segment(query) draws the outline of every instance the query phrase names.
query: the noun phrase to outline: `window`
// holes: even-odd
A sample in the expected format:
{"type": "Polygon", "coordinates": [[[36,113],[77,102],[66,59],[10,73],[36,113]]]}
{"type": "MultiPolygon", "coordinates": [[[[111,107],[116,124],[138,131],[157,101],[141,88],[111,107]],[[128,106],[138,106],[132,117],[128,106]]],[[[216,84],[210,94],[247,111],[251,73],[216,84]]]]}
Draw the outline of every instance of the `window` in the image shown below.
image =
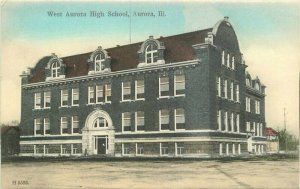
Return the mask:
{"type": "Polygon", "coordinates": [[[260,136],[260,123],[256,123],[256,136],[260,136]]]}
{"type": "Polygon", "coordinates": [[[250,126],[250,122],[246,122],[246,132],[250,132],[251,131],[250,126]]]}
{"type": "Polygon", "coordinates": [[[183,74],[178,75],[180,74],[176,75],[174,75],[175,78],[174,79],[175,83],[174,88],[174,94],[175,96],[180,95],[184,95],[185,85],[185,75],[183,74]]]}
{"type": "Polygon", "coordinates": [[[92,104],[95,103],[95,94],[94,87],[93,86],[89,86],[88,89],[88,104],[92,104]]]}
{"type": "Polygon", "coordinates": [[[232,147],[232,154],[235,154],[235,144],[233,142],[232,147]]]}
{"type": "Polygon", "coordinates": [[[131,98],[131,82],[122,82],[122,101],[130,100],[131,98]]]}
{"type": "Polygon", "coordinates": [[[35,97],[34,108],[36,109],[40,109],[41,107],[41,93],[35,93],[35,97]]]}
{"type": "Polygon", "coordinates": [[[96,85],[96,103],[99,103],[104,101],[103,90],[103,86],[102,85],[98,85],[97,87],[96,85]]]}
{"type": "Polygon", "coordinates": [[[231,127],[231,131],[234,132],[235,130],[234,125],[235,127],[234,122],[234,113],[231,113],[230,118],[231,125],[230,123],[231,127]]]}
{"type": "Polygon", "coordinates": [[[71,144],[71,150],[72,154],[77,154],[77,148],[74,148],[75,144],[71,144]]]}
{"type": "Polygon", "coordinates": [[[60,73],[60,66],[59,62],[55,61],[56,62],[52,63],[51,68],[51,74],[52,78],[54,78],[59,77],[60,73]]]}
{"type": "Polygon", "coordinates": [[[184,109],[180,108],[176,109],[175,110],[175,128],[178,129],[185,129],[185,116],[184,109]]]}
{"type": "Polygon", "coordinates": [[[264,124],[260,123],[260,136],[263,136],[263,125],[264,124]]]}
{"type": "Polygon", "coordinates": [[[106,119],[102,117],[99,117],[94,121],[93,126],[95,128],[101,128],[108,127],[108,123],[106,119]]]}
{"type": "Polygon", "coordinates": [[[241,154],[241,144],[238,144],[238,154],[241,154]]]}
{"type": "Polygon", "coordinates": [[[49,134],[50,134],[50,122],[49,118],[44,118],[44,135],[49,134]]]}
{"type": "Polygon", "coordinates": [[[170,120],[169,110],[163,109],[161,110],[160,111],[160,130],[169,130],[170,128],[170,124],[169,126],[170,120]]]}
{"type": "Polygon", "coordinates": [[[255,137],[256,135],[256,124],[257,123],[253,122],[253,126],[252,130],[254,134],[255,137]]]}
{"type": "Polygon", "coordinates": [[[94,68],[96,72],[98,72],[104,70],[104,65],[105,57],[103,53],[99,53],[101,54],[96,55],[94,59],[95,67],[96,68],[94,68]]]}
{"type": "Polygon", "coordinates": [[[225,131],[228,131],[228,112],[225,111],[224,116],[224,121],[225,131]]]}
{"type": "Polygon", "coordinates": [[[223,155],[223,144],[221,143],[219,143],[219,155],[223,155]]]}
{"type": "Polygon", "coordinates": [[[144,99],[144,89],[145,91],[144,86],[144,80],[142,79],[140,80],[136,80],[135,83],[136,88],[135,91],[135,97],[136,101],[138,99],[144,99]]]}
{"type": "Polygon", "coordinates": [[[227,88],[227,81],[225,78],[224,82],[224,86],[223,84],[224,90],[223,88],[224,94],[224,96],[222,97],[227,98],[228,93],[227,88]]]}
{"type": "Polygon", "coordinates": [[[260,101],[255,100],[255,112],[256,114],[260,114],[260,101]]]}
{"type": "Polygon", "coordinates": [[[42,134],[41,129],[41,119],[39,118],[35,119],[34,120],[34,132],[35,130],[34,135],[41,135],[42,134]]]}
{"type": "Polygon", "coordinates": [[[68,133],[68,126],[67,117],[61,117],[61,125],[60,123],[61,127],[61,134],[65,134],[68,133]]]}
{"type": "Polygon", "coordinates": [[[143,144],[139,143],[136,143],[136,154],[139,155],[143,155],[144,153],[144,148],[143,144]]]}
{"type": "Polygon", "coordinates": [[[236,116],[236,129],[238,130],[236,130],[239,134],[240,130],[240,117],[238,113],[236,116]]]}
{"type": "Polygon", "coordinates": [[[239,85],[237,83],[236,88],[236,102],[239,102],[240,101],[239,92],[239,85]]]}
{"type": "Polygon", "coordinates": [[[136,131],[141,131],[145,130],[145,121],[144,112],[140,111],[136,112],[136,131]]]}
{"type": "Polygon", "coordinates": [[[148,63],[146,64],[153,63],[157,62],[158,57],[157,46],[155,44],[151,44],[147,46],[145,52],[145,60],[146,58],[145,62],[148,63]]]}
{"type": "Polygon", "coordinates": [[[218,110],[217,113],[217,120],[218,130],[222,130],[221,125],[221,110],[218,110]]]}
{"type": "Polygon", "coordinates": [[[217,90],[217,96],[221,97],[221,78],[219,77],[218,76],[216,80],[217,90]]]}
{"type": "Polygon", "coordinates": [[[232,81],[230,84],[230,98],[233,102],[234,98],[234,84],[232,81]]]}
{"type": "Polygon", "coordinates": [[[63,107],[64,106],[68,106],[68,90],[66,89],[62,90],[61,91],[61,106],[63,107]]]}
{"type": "Polygon", "coordinates": [[[169,151],[168,153],[168,143],[160,143],[160,155],[163,156],[168,155],[169,151]]]}
{"type": "Polygon", "coordinates": [[[184,154],[184,143],[175,143],[175,151],[176,149],[175,154],[180,156],[180,155],[184,154]]]}
{"type": "Polygon", "coordinates": [[[251,83],[249,78],[246,78],[246,86],[251,87],[251,83]]]}
{"type": "Polygon", "coordinates": [[[230,54],[228,52],[227,57],[227,67],[230,67],[230,54]]]}
{"type": "Polygon", "coordinates": [[[161,76],[159,79],[160,86],[159,87],[160,95],[159,93],[160,98],[162,96],[169,96],[169,77],[167,76],[161,76]]]}
{"type": "Polygon", "coordinates": [[[111,102],[111,84],[105,84],[105,100],[106,104],[107,102],[111,102]]]}
{"type": "Polygon", "coordinates": [[[235,68],[235,58],[236,57],[232,56],[232,66],[231,64],[233,71],[235,68]]]}
{"type": "Polygon", "coordinates": [[[260,86],[258,82],[255,82],[255,89],[259,91],[260,90],[260,86]]]}
{"type": "Polygon", "coordinates": [[[78,116],[72,116],[72,133],[79,133],[79,123],[78,116]]]}
{"type": "Polygon", "coordinates": [[[44,108],[50,108],[51,104],[51,93],[49,90],[48,92],[44,92],[44,108]]]}
{"type": "Polygon", "coordinates": [[[246,110],[247,112],[251,112],[251,99],[248,97],[246,97],[246,110]]]}
{"type": "Polygon", "coordinates": [[[130,143],[123,143],[122,146],[122,155],[129,155],[130,153],[130,143]]]}
{"type": "Polygon", "coordinates": [[[225,62],[225,51],[222,51],[222,63],[224,66],[225,62]]]}
{"type": "Polygon", "coordinates": [[[129,112],[124,112],[126,113],[122,113],[122,124],[123,132],[130,131],[131,131],[131,113],[129,112]]]}
{"type": "Polygon", "coordinates": [[[79,89],[77,88],[73,89],[72,90],[72,105],[74,106],[75,105],[79,105],[79,89]]]}

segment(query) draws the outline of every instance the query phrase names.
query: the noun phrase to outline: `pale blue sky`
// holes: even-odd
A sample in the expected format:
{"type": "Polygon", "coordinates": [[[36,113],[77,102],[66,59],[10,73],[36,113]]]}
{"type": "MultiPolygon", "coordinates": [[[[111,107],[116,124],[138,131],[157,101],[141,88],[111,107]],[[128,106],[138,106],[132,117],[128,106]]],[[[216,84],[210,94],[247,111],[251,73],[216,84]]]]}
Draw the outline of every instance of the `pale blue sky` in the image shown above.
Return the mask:
{"type": "MultiPolygon", "coordinates": [[[[299,95],[299,83],[300,41],[300,12],[299,3],[224,3],[220,2],[208,3],[201,3],[197,2],[189,3],[178,2],[174,3],[166,2],[145,2],[141,3],[131,3],[131,11],[144,11],[148,12],[161,10],[166,12],[167,17],[132,17],[131,21],[132,25],[131,30],[132,42],[146,40],[150,34],[155,37],[172,35],[212,27],[219,20],[228,15],[240,42],[241,51],[244,53],[249,72],[254,76],[258,75],[262,82],[267,85],[266,112],[268,126],[276,128],[282,125],[283,115],[283,108],[286,107],[288,114],[288,122],[291,131],[297,132],[299,125],[299,95]]],[[[129,18],[92,18],[88,17],[76,18],[69,18],[65,17],[55,18],[47,16],[48,11],[66,12],[113,11],[130,11],[130,2],[116,3],[109,3],[91,2],[87,3],[77,2],[16,2],[6,1],[1,10],[1,37],[2,41],[1,68],[1,122],[7,122],[11,120],[20,120],[20,81],[19,74],[29,66],[34,66],[39,59],[54,52],[61,56],[68,56],[73,54],[89,52],[94,50],[100,45],[106,48],[129,43],[129,18]]]]}

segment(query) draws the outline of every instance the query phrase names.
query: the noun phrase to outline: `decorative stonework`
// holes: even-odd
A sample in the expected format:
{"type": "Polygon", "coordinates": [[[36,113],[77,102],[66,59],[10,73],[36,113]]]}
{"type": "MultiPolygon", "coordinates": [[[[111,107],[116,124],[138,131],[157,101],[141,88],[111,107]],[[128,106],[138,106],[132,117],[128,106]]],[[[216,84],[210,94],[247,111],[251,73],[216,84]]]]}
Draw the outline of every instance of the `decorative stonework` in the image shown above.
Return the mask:
{"type": "Polygon", "coordinates": [[[88,75],[100,73],[107,72],[111,72],[111,57],[109,56],[107,51],[101,48],[103,47],[99,46],[90,56],[90,57],[87,61],[89,66],[89,70],[88,75]],[[100,71],[96,71],[95,68],[95,57],[100,54],[104,55],[104,61],[101,63],[103,63],[104,69],[100,71]]]}
{"type": "Polygon", "coordinates": [[[94,137],[99,136],[107,136],[108,138],[108,148],[107,155],[114,155],[115,132],[115,130],[112,122],[112,120],[108,113],[102,110],[98,109],[96,109],[88,115],[87,120],[86,118],[85,126],[82,130],[82,143],[83,155],[94,155],[95,153],[94,148],[95,150],[94,137]],[[94,128],[93,125],[94,121],[99,117],[103,118],[107,121],[108,127],[102,128],[94,128]]]}
{"type": "Polygon", "coordinates": [[[46,67],[45,68],[46,81],[52,80],[61,79],[65,78],[65,65],[63,64],[63,60],[59,58],[56,54],[52,53],[52,57],[48,62],[46,67]],[[59,63],[59,76],[55,77],[53,77],[51,72],[52,72],[51,68],[53,63],[54,63],[57,62],[59,63]]]}
{"type": "Polygon", "coordinates": [[[141,67],[154,65],[163,64],[165,63],[164,56],[164,52],[165,48],[164,44],[156,39],[153,38],[153,36],[149,36],[149,39],[148,39],[142,44],[140,49],[139,49],[137,53],[138,55],[139,63],[137,67],[141,67]],[[152,44],[156,46],[157,46],[157,53],[158,57],[157,58],[157,62],[147,64],[146,61],[145,52],[148,45],[150,45],[152,44]]]}

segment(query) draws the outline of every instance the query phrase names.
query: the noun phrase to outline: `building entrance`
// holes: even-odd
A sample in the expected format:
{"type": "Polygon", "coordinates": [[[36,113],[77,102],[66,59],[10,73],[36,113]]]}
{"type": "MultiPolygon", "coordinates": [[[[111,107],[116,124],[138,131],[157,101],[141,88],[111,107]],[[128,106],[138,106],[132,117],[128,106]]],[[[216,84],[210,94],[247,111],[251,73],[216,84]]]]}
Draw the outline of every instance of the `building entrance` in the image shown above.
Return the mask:
{"type": "Polygon", "coordinates": [[[95,136],[94,141],[95,141],[94,145],[95,143],[95,154],[107,154],[108,146],[108,137],[106,136],[95,136]]]}

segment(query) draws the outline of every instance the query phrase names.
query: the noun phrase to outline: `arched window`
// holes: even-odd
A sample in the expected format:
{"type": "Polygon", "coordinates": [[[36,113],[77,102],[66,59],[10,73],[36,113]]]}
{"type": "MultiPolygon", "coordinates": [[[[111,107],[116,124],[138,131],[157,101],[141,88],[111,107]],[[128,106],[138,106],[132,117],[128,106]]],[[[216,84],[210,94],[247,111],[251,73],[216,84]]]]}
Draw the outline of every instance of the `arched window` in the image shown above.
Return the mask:
{"type": "Polygon", "coordinates": [[[59,62],[55,61],[56,62],[52,63],[51,68],[51,74],[52,78],[54,78],[59,77],[60,73],[60,66],[59,62]]]}
{"type": "Polygon", "coordinates": [[[257,82],[255,82],[255,88],[256,90],[260,90],[260,84],[257,82]]]}
{"type": "Polygon", "coordinates": [[[246,86],[251,87],[251,83],[249,78],[246,78],[246,86]]]}
{"type": "Polygon", "coordinates": [[[158,56],[157,45],[153,44],[151,44],[147,46],[145,51],[145,55],[146,63],[148,63],[146,64],[153,63],[157,62],[158,56]]]}
{"type": "Polygon", "coordinates": [[[101,54],[96,55],[94,59],[94,63],[95,65],[94,69],[96,72],[101,71],[105,70],[104,69],[104,65],[103,62],[105,61],[105,57],[103,53],[99,53],[101,54]]]}
{"type": "Polygon", "coordinates": [[[94,122],[93,127],[96,128],[101,128],[108,127],[108,123],[106,119],[102,117],[98,117],[94,122]]]}

